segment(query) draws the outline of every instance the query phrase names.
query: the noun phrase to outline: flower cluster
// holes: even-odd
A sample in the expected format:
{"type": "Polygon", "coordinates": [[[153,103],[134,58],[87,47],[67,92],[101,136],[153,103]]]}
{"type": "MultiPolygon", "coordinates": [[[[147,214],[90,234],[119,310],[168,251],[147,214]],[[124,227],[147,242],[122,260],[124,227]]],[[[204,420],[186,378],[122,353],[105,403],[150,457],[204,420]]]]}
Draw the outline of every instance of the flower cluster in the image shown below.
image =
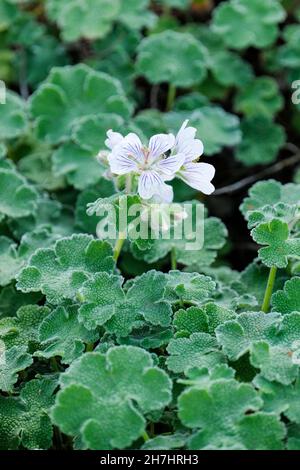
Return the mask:
{"type": "Polygon", "coordinates": [[[116,175],[132,174],[138,177],[138,192],[142,199],[147,200],[151,198],[165,202],[171,202],[173,198],[173,188],[166,183],[177,177],[193,188],[205,194],[211,194],[215,189],[211,182],[215,173],[215,168],[210,164],[198,162],[199,157],[203,154],[203,144],[200,140],[195,138],[196,134],[196,129],[192,127],[187,127],[188,121],[186,119],[176,136],[172,134],[158,134],[151,137],[148,146],[144,146],[139,137],[135,133],[130,133],[124,137],[120,133],[109,130],[105,143],[109,150],[108,160],[111,172],[116,175]]]}

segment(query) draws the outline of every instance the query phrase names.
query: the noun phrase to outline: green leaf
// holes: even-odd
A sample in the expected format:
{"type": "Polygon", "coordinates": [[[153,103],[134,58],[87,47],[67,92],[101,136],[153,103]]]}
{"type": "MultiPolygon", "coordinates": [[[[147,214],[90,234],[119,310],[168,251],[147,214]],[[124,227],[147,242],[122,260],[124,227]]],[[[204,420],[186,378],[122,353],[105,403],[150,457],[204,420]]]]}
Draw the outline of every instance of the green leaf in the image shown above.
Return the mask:
{"type": "Polygon", "coordinates": [[[299,341],[298,337],[300,329],[300,313],[295,313],[287,314],[283,317],[276,313],[267,315],[253,312],[254,313],[243,313],[238,316],[236,320],[226,322],[217,328],[216,333],[219,342],[222,346],[224,351],[231,360],[236,360],[250,350],[250,361],[254,367],[259,368],[262,375],[270,380],[275,380],[286,385],[292,382],[296,377],[298,372],[299,341]]]}
{"type": "Polygon", "coordinates": [[[188,436],[185,434],[179,432],[172,435],[158,435],[144,443],[141,450],[166,450],[179,449],[183,448],[187,440],[188,436]]]}
{"type": "Polygon", "coordinates": [[[298,366],[292,362],[290,357],[286,349],[279,346],[272,347],[267,342],[259,341],[252,344],[251,350],[250,361],[252,365],[260,370],[262,376],[271,381],[276,381],[281,383],[287,385],[294,381],[298,374],[298,366]]]}
{"type": "Polygon", "coordinates": [[[270,223],[262,223],[252,230],[251,235],[256,242],[261,245],[268,245],[259,250],[259,257],[264,264],[269,267],[273,266],[277,266],[278,268],[282,268],[286,267],[290,258],[298,258],[300,251],[300,238],[291,238],[288,224],[277,219],[273,219],[270,223]]]}
{"type": "Polygon", "coordinates": [[[155,34],[143,39],[138,48],[138,54],[136,68],[139,74],[145,76],[150,83],[157,83],[168,82],[175,86],[186,88],[201,82],[205,78],[206,74],[205,53],[200,43],[191,35],[187,33],[181,33],[173,31],[165,31],[161,33],[155,34]]]}
{"type": "Polygon", "coordinates": [[[262,116],[256,117],[257,116],[244,119],[241,124],[241,127],[243,138],[239,146],[236,150],[235,157],[246,166],[250,166],[260,164],[267,164],[273,162],[276,158],[281,147],[284,145],[286,136],[283,127],[262,116]]]}
{"type": "Polygon", "coordinates": [[[30,355],[26,351],[26,347],[14,347],[8,350],[0,351],[0,390],[7,392],[12,391],[14,385],[18,379],[18,372],[22,371],[31,365],[33,361],[30,355]]]}
{"type": "Polygon", "coordinates": [[[167,128],[164,119],[164,114],[155,109],[147,109],[139,112],[134,118],[134,122],[144,135],[150,140],[151,136],[162,132],[167,132],[167,128]]]}
{"type": "Polygon", "coordinates": [[[84,189],[89,186],[98,183],[103,173],[95,155],[91,155],[90,152],[72,143],[66,143],[53,153],[52,157],[53,161],[53,171],[56,177],[60,177],[65,176],[69,184],[80,190],[84,189]]]}
{"type": "Polygon", "coordinates": [[[272,180],[256,182],[249,190],[249,197],[246,197],[239,209],[248,221],[252,211],[258,211],[266,206],[273,206],[278,204],[276,203],[282,203],[290,205],[298,204],[300,196],[300,185],[291,183],[283,185],[278,181],[272,180]]]}
{"type": "Polygon", "coordinates": [[[49,315],[50,311],[49,307],[44,307],[37,305],[27,305],[22,307],[17,311],[16,316],[12,317],[4,318],[0,320],[0,337],[7,349],[17,346],[18,348],[26,347],[31,354],[38,349],[40,343],[39,338],[39,327],[45,318],[49,315]]]}
{"type": "Polygon", "coordinates": [[[216,339],[212,336],[206,333],[194,333],[188,338],[178,338],[171,340],[167,348],[167,350],[170,355],[166,361],[168,368],[172,371],[177,373],[184,372],[193,367],[206,367],[210,368],[225,361],[225,358],[219,350],[216,339]]]}
{"type": "Polygon", "coordinates": [[[270,222],[274,219],[279,219],[283,222],[285,222],[289,225],[293,226],[298,217],[298,212],[299,210],[296,204],[293,205],[282,203],[281,202],[273,205],[266,205],[262,208],[258,210],[250,211],[248,218],[249,219],[248,226],[250,229],[261,223],[270,222]]]}
{"type": "Polygon", "coordinates": [[[60,381],[62,390],[58,393],[55,406],[52,411],[52,420],[64,433],[75,436],[79,435],[83,448],[107,450],[114,448],[121,449],[129,446],[135,440],[140,437],[145,429],[145,421],[143,413],[161,409],[167,405],[171,398],[171,382],[166,373],[153,365],[153,361],[150,354],[141,349],[130,346],[121,346],[110,349],[106,354],[94,353],[87,353],[71,365],[67,372],[61,375],[60,381]]]}
{"type": "Polygon", "coordinates": [[[218,326],[216,330],[216,334],[218,341],[222,346],[224,352],[228,357],[231,360],[235,361],[247,352],[248,352],[253,342],[261,340],[270,340],[275,334],[277,325],[280,323],[280,316],[276,313],[272,313],[267,315],[261,312],[248,312],[246,313],[242,313],[234,320],[227,321],[222,325],[218,326]]]}
{"type": "Polygon", "coordinates": [[[280,421],[279,417],[273,414],[259,412],[252,415],[245,416],[240,422],[238,427],[241,440],[246,448],[250,450],[284,450],[283,440],[286,434],[286,430],[284,424],[280,421]]]}
{"type": "Polygon", "coordinates": [[[119,81],[102,72],[97,72],[82,64],[70,67],[53,68],[47,79],[38,89],[33,95],[31,99],[31,112],[35,121],[38,136],[45,141],[53,144],[61,142],[70,138],[75,126],[84,117],[95,117],[104,113],[116,113],[127,119],[132,111],[119,81]]]}
{"type": "Polygon", "coordinates": [[[273,310],[283,313],[283,314],[295,312],[300,312],[300,277],[294,277],[286,282],[283,290],[279,290],[273,294],[272,299],[272,304],[273,310]]]}
{"type": "Polygon", "coordinates": [[[52,249],[39,249],[31,258],[28,266],[23,269],[18,276],[17,288],[24,292],[35,292],[40,291],[47,297],[48,301],[54,304],[59,304],[64,299],[73,299],[85,280],[92,278],[95,273],[102,271],[109,272],[113,270],[114,265],[111,246],[105,241],[95,240],[90,236],[86,235],[73,235],[72,237],[59,240],[52,249]]]}
{"type": "Polygon", "coordinates": [[[54,236],[45,229],[44,229],[34,231],[23,236],[18,247],[16,245],[12,240],[4,236],[0,236],[0,258],[1,262],[0,273],[0,285],[4,286],[9,284],[12,280],[17,278],[17,276],[32,255],[38,248],[53,245],[57,237],[54,236]]]}
{"type": "Polygon", "coordinates": [[[187,28],[199,40],[206,50],[206,59],[208,68],[211,73],[213,78],[218,83],[225,87],[229,87],[234,86],[238,88],[244,87],[253,77],[253,72],[250,64],[242,59],[240,55],[231,51],[227,50],[226,46],[220,36],[215,34],[211,28],[202,24],[189,24],[187,28]]]}
{"type": "Polygon", "coordinates": [[[80,307],[79,314],[79,319],[88,329],[92,330],[98,325],[103,325],[114,316],[119,304],[123,305],[125,301],[125,295],[122,289],[123,278],[119,276],[109,274],[104,272],[95,275],[94,279],[85,282],[79,292],[79,297],[85,303],[80,307]]]}
{"type": "Polygon", "coordinates": [[[25,102],[16,94],[12,92],[6,92],[6,96],[5,109],[0,114],[0,140],[11,139],[18,137],[22,135],[26,132],[28,124],[25,102]]]}
{"type": "Polygon", "coordinates": [[[114,276],[103,273],[96,275],[93,280],[86,282],[80,291],[81,301],[87,302],[80,308],[79,315],[80,319],[89,330],[97,325],[105,325],[106,330],[119,336],[127,336],[135,327],[142,326],[145,322],[155,326],[158,325],[165,327],[170,325],[172,310],[168,302],[164,301],[164,292],[167,282],[166,276],[162,273],[153,270],[146,273],[139,277],[136,277],[126,293],[121,288],[122,279],[118,276],[114,276]]]}
{"type": "Polygon", "coordinates": [[[180,309],[175,313],[174,317],[174,321],[173,323],[180,335],[188,335],[188,336],[192,333],[200,332],[204,332],[208,333],[208,316],[207,316],[204,308],[201,308],[192,306],[186,310],[180,309]]]}
{"type": "Polygon", "coordinates": [[[65,185],[65,181],[63,177],[54,175],[52,168],[51,157],[51,151],[49,150],[41,149],[22,158],[19,164],[18,168],[21,173],[30,181],[31,181],[40,187],[49,191],[54,191],[63,188],[65,185]]]}
{"type": "Polygon", "coordinates": [[[144,27],[153,27],[156,21],[156,15],[147,9],[150,7],[150,0],[128,0],[125,2],[121,2],[121,9],[119,13],[119,21],[123,24],[130,29],[140,29],[144,27]]]}
{"type": "Polygon", "coordinates": [[[69,184],[80,190],[84,189],[99,182],[106,168],[100,164],[96,157],[99,151],[105,149],[105,145],[106,133],[108,129],[113,129],[117,131],[124,129],[122,118],[114,114],[98,114],[97,117],[89,117],[80,119],[74,126],[72,134],[72,142],[67,142],[55,151],[52,156],[53,168],[54,174],[58,177],[65,176],[69,184]]]}
{"type": "Polygon", "coordinates": [[[42,232],[42,230],[48,231],[48,234],[59,238],[68,236],[74,233],[74,227],[73,214],[69,207],[62,205],[59,201],[50,199],[46,194],[44,194],[37,199],[37,207],[34,214],[9,221],[10,228],[16,238],[20,238],[25,234],[29,232],[42,232]]]}
{"type": "Polygon", "coordinates": [[[27,382],[21,392],[19,397],[7,397],[0,396],[0,449],[11,450],[17,449],[20,444],[24,447],[31,450],[44,449],[48,449],[52,443],[52,426],[48,415],[49,409],[52,405],[54,401],[52,394],[56,386],[56,382],[48,379],[34,380],[27,382]]]}
{"type": "Polygon", "coordinates": [[[36,210],[37,194],[36,190],[28,184],[24,177],[17,173],[13,170],[0,168],[0,219],[4,217],[5,215],[14,218],[23,217],[32,214],[36,210]]]}
{"type": "Polygon", "coordinates": [[[168,272],[167,277],[167,284],[165,290],[165,299],[175,302],[179,300],[183,302],[186,301],[190,302],[203,303],[214,291],[216,284],[210,277],[195,273],[186,273],[176,270],[168,272]]]}
{"type": "Polygon", "coordinates": [[[202,388],[192,387],[184,391],[178,399],[179,417],[183,424],[188,427],[194,429],[201,429],[194,434],[189,443],[189,449],[245,449],[247,444],[243,442],[241,434],[239,430],[242,421],[247,413],[256,411],[261,407],[262,402],[254,388],[248,384],[241,384],[234,380],[222,380],[212,381],[209,387],[202,388]]]}
{"type": "Polygon", "coordinates": [[[299,45],[300,29],[299,24],[290,24],[284,28],[283,33],[284,44],[279,47],[276,51],[275,60],[275,64],[284,70],[289,70],[294,71],[298,74],[299,68],[299,63],[298,59],[299,55],[299,45]]]}
{"type": "Polygon", "coordinates": [[[218,50],[210,57],[211,63],[210,68],[214,78],[218,82],[222,85],[227,87],[234,86],[238,88],[241,88],[250,81],[253,76],[253,73],[250,65],[246,62],[238,55],[230,51],[226,50],[218,50]]]}
{"type": "Polygon", "coordinates": [[[255,377],[254,382],[255,386],[259,389],[261,397],[264,403],[263,410],[269,413],[274,413],[278,415],[283,414],[292,422],[300,424],[300,410],[299,401],[300,385],[299,376],[293,384],[287,385],[283,385],[279,383],[269,381],[259,375],[255,377]]]}
{"type": "Polygon", "coordinates": [[[284,103],[283,98],[279,92],[279,88],[276,81],[270,77],[258,77],[239,91],[235,99],[235,111],[244,113],[247,117],[258,116],[256,117],[263,116],[272,119],[276,113],[282,109],[284,103]]]}
{"type": "Polygon", "coordinates": [[[207,155],[213,155],[220,152],[223,147],[230,146],[234,146],[240,143],[242,137],[240,130],[238,117],[232,114],[225,112],[221,107],[215,106],[204,106],[190,113],[184,112],[173,112],[165,114],[165,120],[169,130],[176,133],[185,119],[189,119],[189,124],[197,129],[197,136],[203,141],[204,147],[204,153],[207,155]]]}
{"type": "MultiPolygon", "coordinates": [[[[152,263],[164,257],[174,249],[176,254],[176,258],[178,262],[188,266],[191,271],[201,271],[213,263],[217,256],[217,250],[221,249],[224,245],[227,234],[227,230],[221,220],[214,217],[204,218],[203,220],[201,216],[197,220],[198,226],[192,228],[191,234],[189,234],[189,227],[186,231],[184,238],[181,241],[175,238],[154,240],[151,247],[140,251],[135,243],[130,247],[135,258],[144,260],[148,263],[152,263]],[[195,233],[201,239],[203,234],[203,245],[201,249],[195,250],[191,249],[190,242],[195,240],[195,233]]],[[[195,204],[193,210],[197,207],[195,204]]]]}
{"type": "Polygon", "coordinates": [[[103,38],[111,30],[113,22],[117,17],[120,12],[120,4],[119,0],[115,0],[112,2],[108,0],[87,0],[83,3],[79,0],[71,0],[61,6],[60,0],[47,0],[46,6],[50,19],[57,22],[62,31],[62,36],[63,40],[68,42],[75,41],[82,37],[89,39],[103,38]]]}
{"type": "Polygon", "coordinates": [[[267,0],[262,3],[260,0],[253,0],[249,2],[246,0],[231,0],[225,3],[221,3],[218,7],[214,9],[212,26],[214,32],[221,35],[227,46],[237,49],[242,49],[251,46],[262,48],[269,46],[275,41],[278,35],[278,28],[277,24],[284,20],[286,16],[285,11],[277,0],[267,0]]]}
{"type": "Polygon", "coordinates": [[[85,343],[93,343],[99,338],[96,332],[90,332],[83,327],[79,322],[77,307],[69,305],[71,306],[59,306],[45,318],[40,325],[38,337],[41,345],[41,349],[35,353],[35,356],[49,358],[57,356],[61,356],[63,364],[69,364],[83,353],[85,348],[85,343]]]}

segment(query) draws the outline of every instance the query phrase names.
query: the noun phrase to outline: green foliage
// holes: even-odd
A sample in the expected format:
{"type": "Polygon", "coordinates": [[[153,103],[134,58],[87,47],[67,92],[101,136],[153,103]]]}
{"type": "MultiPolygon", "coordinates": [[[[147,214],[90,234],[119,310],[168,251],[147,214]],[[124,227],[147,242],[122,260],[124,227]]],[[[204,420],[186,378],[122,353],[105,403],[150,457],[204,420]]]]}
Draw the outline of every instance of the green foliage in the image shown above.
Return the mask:
{"type": "Polygon", "coordinates": [[[53,420],[65,433],[76,436],[80,435],[80,448],[100,449],[123,448],[128,446],[142,434],[145,428],[145,421],[143,413],[161,409],[169,403],[171,396],[171,382],[167,374],[158,368],[153,366],[153,361],[150,354],[141,349],[128,346],[120,346],[109,350],[106,355],[98,353],[88,353],[73,364],[66,373],[61,376],[60,382],[62,389],[58,394],[55,406],[52,411],[53,420]],[[73,407],[74,399],[78,404],[76,412],[73,407]],[[114,383],[114,394],[111,393],[111,388],[114,383]]]}
{"type": "Polygon", "coordinates": [[[278,449],[282,448],[281,440],[285,434],[284,426],[275,415],[258,412],[262,404],[258,394],[250,384],[241,384],[233,379],[210,381],[207,387],[191,387],[181,394],[178,401],[179,409],[179,416],[184,425],[193,429],[201,428],[192,437],[189,443],[189,449],[222,449],[226,450],[249,449],[278,449]],[[255,413],[247,416],[250,411],[255,413]]]}
{"type": "Polygon", "coordinates": [[[40,380],[36,379],[27,382],[18,397],[0,397],[0,429],[1,433],[0,446],[1,449],[16,449],[20,444],[25,448],[33,450],[40,449],[48,449],[51,445],[53,432],[49,416],[49,410],[54,401],[53,393],[57,383],[53,380],[45,379],[40,380]]]}
{"type": "Polygon", "coordinates": [[[17,287],[24,292],[34,292],[41,291],[51,303],[58,304],[64,299],[73,299],[84,281],[101,271],[106,271],[110,272],[113,268],[112,251],[110,245],[106,242],[95,240],[90,236],[86,235],[73,235],[72,237],[59,240],[53,248],[38,250],[31,258],[28,266],[23,269],[19,275],[17,287]]]}
{"type": "Polygon", "coordinates": [[[275,114],[280,111],[283,105],[283,99],[279,92],[278,86],[276,81],[269,77],[259,77],[244,88],[240,90],[236,97],[235,105],[235,109],[249,117],[254,116],[264,116],[272,119],[275,114]]]}
{"type": "Polygon", "coordinates": [[[12,92],[7,92],[6,94],[5,113],[0,113],[0,139],[10,139],[18,137],[26,132],[28,123],[27,120],[26,106],[23,100],[19,96],[12,92]]]}
{"type": "Polygon", "coordinates": [[[275,124],[262,114],[259,117],[255,116],[244,119],[241,124],[241,130],[243,134],[243,139],[236,151],[236,158],[244,164],[244,165],[249,166],[260,164],[267,164],[273,162],[276,158],[280,149],[285,144],[285,133],[283,128],[279,125],[275,124]]]}
{"type": "Polygon", "coordinates": [[[273,294],[272,303],[274,310],[286,314],[284,313],[300,312],[300,278],[295,277],[286,282],[283,290],[279,290],[273,294]]]}
{"type": "Polygon", "coordinates": [[[289,259],[294,257],[298,258],[300,250],[300,238],[294,238],[291,236],[288,224],[278,219],[274,219],[270,222],[261,224],[252,230],[252,236],[255,241],[261,245],[267,245],[259,250],[259,257],[266,266],[276,266],[280,268],[286,267],[289,259]]]}
{"type": "Polygon", "coordinates": [[[206,75],[206,68],[204,51],[201,45],[190,34],[171,31],[167,31],[153,35],[143,40],[138,48],[137,71],[140,75],[144,75],[151,83],[157,83],[168,82],[175,86],[180,87],[187,88],[202,81],[206,75]]]}
{"type": "Polygon", "coordinates": [[[258,0],[253,0],[249,2],[246,0],[231,0],[220,5],[214,11],[213,21],[212,25],[216,33],[221,35],[227,45],[232,48],[241,49],[252,46],[263,48],[272,44],[276,39],[278,35],[278,29],[277,24],[285,19],[286,14],[283,8],[277,0],[267,0],[262,3],[258,0]]]}
{"type": "Polygon", "coordinates": [[[131,108],[126,98],[119,81],[105,74],[95,71],[84,65],[80,64],[72,67],[57,68],[53,68],[47,79],[38,89],[31,99],[31,112],[35,122],[38,136],[47,142],[54,143],[58,143],[71,137],[75,125],[77,125],[81,119],[88,116],[92,117],[102,113],[117,113],[124,117],[128,117],[130,113],[131,108]],[[78,88],[84,89],[83,94],[78,95],[78,88]]]}
{"type": "Polygon", "coordinates": [[[22,176],[11,169],[0,168],[0,194],[1,198],[0,207],[0,221],[5,215],[14,218],[22,217],[30,215],[35,211],[37,198],[37,191],[31,186],[28,183],[22,176]]]}
{"type": "Polygon", "coordinates": [[[81,355],[85,348],[83,343],[94,343],[98,338],[97,332],[89,332],[79,323],[76,306],[59,306],[45,318],[43,320],[39,327],[39,331],[38,338],[42,348],[35,354],[40,357],[49,358],[59,356],[62,358],[62,362],[68,364],[81,355]]]}
{"type": "Polygon", "coordinates": [[[241,134],[239,125],[239,121],[237,117],[226,112],[222,108],[215,106],[202,106],[201,108],[191,112],[173,112],[165,115],[166,124],[170,131],[175,132],[185,119],[189,119],[190,124],[197,129],[197,134],[203,141],[205,148],[205,153],[208,155],[213,155],[221,151],[223,147],[230,146],[234,146],[240,143],[241,139],[241,134]]]}
{"type": "Polygon", "coordinates": [[[72,0],[64,4],[62,9],[58,0],[47,0],[47,8],[50,19],[58,23],[62,31],[62,36],[65,41],[74,41],[82,37],[89,39],[94,39],[105,36],[110,30],[113,22],[117,17],[120,6],[119,0],[112,2],[108,0],[94,0],[88,0],[83,3],[77,0],[72,0]]]}
{"type": "Polygon", "coordinates": [[[164,299],[165,289],[168,281],[164,274],[154,271],[150,271],[136,278],[125,293],[121,288],[122,279],[118,276],[101,273],[95,276],[93,280],[85,282],[79,292],[79,298],[84,304],[80,309],[79,314],[79,318],[87,328],[91,329],[98,325],[105,325],[105,327],[110,333],[114,333],[119,336],[127,336],[134,327],[142,326],[144,322],[154,325],[169,326],[172,312],[170,305],[164,299]]]}

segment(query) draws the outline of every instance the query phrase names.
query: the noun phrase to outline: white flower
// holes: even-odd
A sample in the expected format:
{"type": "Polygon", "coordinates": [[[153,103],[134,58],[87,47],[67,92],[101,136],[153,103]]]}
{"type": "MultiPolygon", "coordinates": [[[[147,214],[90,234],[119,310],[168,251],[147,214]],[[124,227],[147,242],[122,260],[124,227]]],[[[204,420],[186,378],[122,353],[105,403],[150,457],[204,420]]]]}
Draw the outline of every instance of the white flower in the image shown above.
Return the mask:
{"type": "Polygon", "coordinates": [[[108,131],[108,138],[106,143],[111,150],[108,160],[112,173],[119,175],[131,173],[135,174],[139,176],[138,185],[138,192],[143,199],[149,199],[155,195],[159,196],[166,202],[171,202],[173,198],[173,192],[172,187],[166,184],[165,180],[173,179],[176,173],[181,167],[185,159],[183,155],[177,154],[169,156],[165,155],[175,146],[175,137],[171,134],[161,134],[155,135],[151,138],[147,147],[144,146],[139,138],[136,134],[132,133],[123,138],[120,134],[108,131]]]}
{"type": "Polygon", "coordinates": [[[105,140],[105,144],[108,148],[112,150],[115,146],[121,143],[124,138],[120,133],[116,132],[115,132],[110,129],[107,133],[107,139],[105,140]]]}
{"type": "Polygon", "coordinates": [[[201,140],[196,138],[196,129],[192,127],[187,127],[188,121],[187,119],[181,127],[175,139],[174,134],[158,134],[151,137],[148,146],[144,146],[138,136],[134,133],[130,133],[124,137],[119,133],[108,130],[105,144],[110,150],[108,161],[111,173],[118,175],[132,174],[138,176],[138,192],[142,199],[147,200],[153,198],[162,202],[170,203],[173,199],[173,188],[164,183],[178,177],[193,188],[207,194],[211,194],[215,189],[211,182],[215,173],[214,167],[210,164],[197,162],[203,151],[203,144],[201,140]]]}
{"type": "Polygon", "coordinates": [[[212,164],[195,162],[202,154],[204,149],[202,141],[198,139],[195,139],[196,129],[192,127],[187,127],[188,121],[187,119],[183,124],[176,137],[175,147],[175,151],[185,156],[184,164],[177,175],[180,178],[187,184],[193,188],[202,192],[208,195],[212,193],[215,189],[211,182],[215,174],[215,169],[212,164]]]}

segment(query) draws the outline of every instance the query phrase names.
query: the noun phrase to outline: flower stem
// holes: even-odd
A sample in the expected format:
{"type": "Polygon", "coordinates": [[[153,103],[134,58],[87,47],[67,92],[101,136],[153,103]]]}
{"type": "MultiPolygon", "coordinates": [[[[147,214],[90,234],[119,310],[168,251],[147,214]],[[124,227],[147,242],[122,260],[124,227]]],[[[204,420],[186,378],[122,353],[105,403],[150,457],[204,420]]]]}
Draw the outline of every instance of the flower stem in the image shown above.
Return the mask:
{"type": "Polygon", "coordinates": [[[173,247],[171,251],[171,268],[172,270],[176,270],[177,268],[177,262],[176,251],[174,247],[173,247]]]}
{"type": "Polygon", "coordinates": [[[166,111],[170,111],[173,107],[174,101],[176,97],[176,87],[170,83],[169,85],[167,98],[167,102],[166,111]]]}
{"type": "MultiPolygon", "coordinates": [[[[121,252],[124,243],[126,238],[125,234],[121,232],[115,244],[113,258],[115,262],[117,262],[121,252]]],[[[131,192],[132,188],[132,175],[130,172],[126,177],[125,189],[125,193],[128,194],[131,192]]]]}
{"type": "Polygon", "coordinates": [[[126,194],[127,194],[131,193],[132,187],[132,175],[130,172],[129,175],[128,173],[126,177],[125,190],[126,194]]]}
{"type": "Polygon", "coordinates": [[[146,443],[150,438],[147,432],[145,431],[147,430],[145,430],[142,435],[143,438],[146,443]]]}
{"type": "Polygon", "coordinates": [[[263,312],[268,313],[270,307],[270,303],[273,290],[277,271],[277,267],[273,265],[270,269],[270,271],[268,279],[264,297],[263,303],[261,308],[263,312]]]}
{"type": "Polygon", "coordinates": [[[94,343],[87,343],[86,346],[86,352],[92,352],[94,349],[94,343]]]}
{"type": "Polygon", "coordinates": [[[121,252],[123,245],[125,241],[124,234],[122,233],[120,233],[115,245],[114,249],[113,258],[115,262],[117,262],[121,252]]]}

